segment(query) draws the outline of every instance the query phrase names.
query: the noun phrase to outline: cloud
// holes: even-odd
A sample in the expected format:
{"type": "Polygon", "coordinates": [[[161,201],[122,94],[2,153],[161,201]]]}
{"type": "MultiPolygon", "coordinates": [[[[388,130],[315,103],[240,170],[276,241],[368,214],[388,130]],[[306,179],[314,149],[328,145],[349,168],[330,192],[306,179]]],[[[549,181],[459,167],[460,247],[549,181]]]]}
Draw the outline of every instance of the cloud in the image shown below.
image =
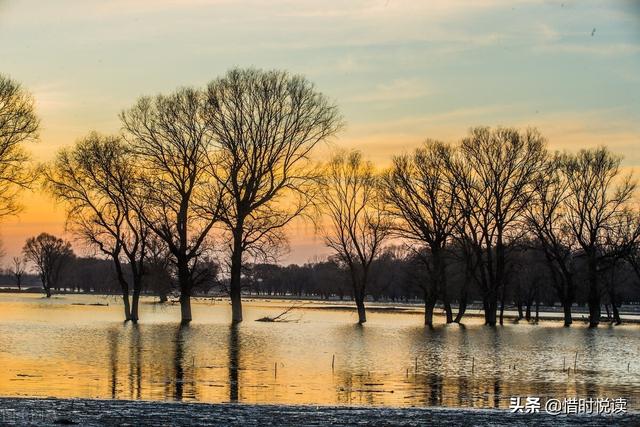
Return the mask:
{"type": "Polygon", "coordinates": [[[569,53],[574,54],[597,55],[605,56],[626,55],[635,54],[640,52],[640,45],[628,43],[601,43],[595,44],[563,43],[555,43],[553,44],[544,44],[539,46],[535,46],[533,50],[537,52],[554,53],[569,53]]]}
{"type": "Polygon", "coordinates": [[[543,41],[548,42],[552,42],[557,41],[560,37],[560,33],[549,25],[544,23],[540,23],[537,27],[538,33],[543,41]]]}
{"type": "Polygon", "coordinates": [[[29,88],[35,100],[37,111],[46,113],[74,107],[74,103],[69,93],[65,90],[63,85],[58,83],[47,83],[34,86],[29,88]]]}
{"type": "Polygon", "coordinates": [[[408,100],[422,98],[430,94],[431,92],[423,81],[416,79],[397,79],[387,83],[377,84],[370,92],[344,100],[347,102],[364,103],[375,102],[386,102],[408,100]]]}

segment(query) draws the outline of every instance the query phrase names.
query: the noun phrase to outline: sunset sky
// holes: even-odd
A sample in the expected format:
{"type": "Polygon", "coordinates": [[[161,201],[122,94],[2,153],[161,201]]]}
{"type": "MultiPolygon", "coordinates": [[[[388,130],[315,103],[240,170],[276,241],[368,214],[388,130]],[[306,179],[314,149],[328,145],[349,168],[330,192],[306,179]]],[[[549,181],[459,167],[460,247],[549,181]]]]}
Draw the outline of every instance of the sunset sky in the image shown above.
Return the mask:
{"type": "MultiPolygon", "coordinates": [[[[640,165],[640,1],[452,1],[448,0],[312,1],[155,0],[141,1],[58,1],[0,0],[0,71],[19,81],[34,94],[42,124],[39,142],[29,148],[37,161],[46,161],[61,147],[70,144],[90,131],[118,132],[118,113],[141,95],[167,92],[181,86],[201,86],[235,66],[285,69],[305,75],[338,104],[348,125],[332,145],[360,149],[375,163],[385,166],[393,154],[412,149],[427,137],[455,141],[474,125],[537,126],[547,138],[552,148],[572,150],[605,144],[625,157],[628,168],[640,165]]],[[[42,231],[63,234],[64,210],[36,190],[24,195],[25,210],[19,217],[6,219],[0,226],[5,252],[4,264],[20,250],[26,238],[42,231]]],[[[320,237],[314,237],[310,226],[297,225],[291,234],[291,252],[282,262],[303,262],[328,253],[320,237]]]]}

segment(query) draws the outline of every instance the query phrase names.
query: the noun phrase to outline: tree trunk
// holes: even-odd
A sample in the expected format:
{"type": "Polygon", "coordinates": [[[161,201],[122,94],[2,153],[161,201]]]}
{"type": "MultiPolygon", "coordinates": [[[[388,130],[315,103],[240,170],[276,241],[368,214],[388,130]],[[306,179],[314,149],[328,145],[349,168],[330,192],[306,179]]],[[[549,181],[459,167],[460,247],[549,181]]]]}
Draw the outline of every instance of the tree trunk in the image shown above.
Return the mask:
{"type": "Polygon", "coordinates": [[[453,323],[453,317],[451,305],[447,297],[443,295],[443,302],[446,318],[446,324],[453,323]]]}
{"type": "Polygon", "coordinates": [[[425,299],[424,297],[425,307],[425,325],[429,327],[433,327],[433,314],[436,300],[437,299],[428,293],[425,293],[425,299]]]}
{"type": "Polygon", "coordinates": [[[505,288],[506,288],[503,284],[502,288],[500,304],[499,325],[503,325],[504,316],[505,300],[505,288]]]}
{"type": "Polygon", "coordinates": [[[564,294],[560,297],[563,304],[564,316],[564,326],[569,327],[572,323],[572,315],[571,308],[574,301],[575,295],[575,287],[572,274],[565,269],[564,273],[564,287],[565,285],[564,294]]]}
{"type": "Polygon", "coordinates": [[[192,318],[190,297],[191,295],[191,285],[189,269],[186,257],[181,257],[177,260],[178,268],[178,279],[181,292],[180,296],[181,314],[181,323],[184,324],[191,322],[192,318]]]}
{"type": "Polygon", "coordinates": [[[485,316],[485,321],[486,325],[492,326],[496,326],[497,310],[498,301],[497,300],[497,294],[494,290],[490,291],[489,290],[489,294],[487,298],[487,304],[485,316]]]}
{"type": "Polygon", "coordinates": [[[571,308],[572,302],[567,300],[569,298],[565,298],[562,302],[563,303],[564,319],[564,325],[565,327],[569,327],[572,323],[572,315],[571,308]]]}
{"type": "Polygon", "coordinates": [[[124,306],[125,322],[131,320],[131,311],[129,297],[129,286],[127,281],[124,276],[121,263],[119,257],[119,252],[116,252],[112,255],[117,275],[117,277],[121,287],[121,293],[123,300],[124,306]]]}
{"type": "Polygon", "coordinates": [[[612,282],[609,287],[609,297],[612,309],[614,324],[619,325],[622,323],[616,302],[616,298],[614,286],[614,282],[612,282]]]}
{"type": "Polygon", "coordinates": [[[468,291],[468,283],[470,279],[469,273],[465,274],[465,279],[463,283],[460,291],[460,295],[458,307],[458,311],[456,317],[454,321],[456,323],[460,323],[462,318],[465,313],[467,307],[468,291]]]}
{"type": "Polygon", "coordinates": [[[620,325],[622,323],[617,306],[615,302],[612,302],[611,307],[612,305],[612,309],[614,322],[616,325],[620,325]]]}
{"type": "MultiPolygon", "coordinates": [[[[436,292],[439,291],[442,299],[446,317],[446,323],[448,324],[453,322],[453,317],[450,303],[447,290],[446,267],[445,259],[444,259],[441,247],[436,250],[431,249],[435,264],[435,269],[437,277],[437,281],[434,287],[436,292]]],[[[434,292],[434,299],[437,298],[434,292]]]]}
{"type": "Polygon", "coordinates": [[[139,320],[139,313],[138,309],[139,305],[139,300],[141,289],[140,291],[139,286],[138,286],[134,284],[134,290],[132,298],[131,316],[131,320],[135,323],[139,320]]]}
{"type": "Polygon", "coordinates": [[[186,291],[183,290],[180,295],[181,315],[181,323],[186,324],[190,323],[192,319],[191,305],[190,296],[190,290],[186,291]]]}
{"type": "Polygon", "coordinates": [[[243,319],[242,312],[241,289],[242,252],[242,237],[241,232],[234,232],[233,239],[233,246],[231,260],[230,294],[232,309],[232,323],[240,323],[243,319]]]}
{"type": "Polygon", "coordinates": [[[518,320],[522,320],[524,318],[523,313],[523,305],[521,299],[518,299],[517,304],[518,316],[518,320]]]}
{"type": "Polygon", "coordinates": [[[601,315],[600,299],[600,295],[598,287],[597,268],[595,257],[593,254],[589,254],[588,264],[589,284],[589,294],[588,298],[589,312],[589,327],[597,327],[599,323],[601,315]]]}
{"type": "Polygon", "coordinates": [[[129,297],[128,293],[126,294],[122,294],[123,301],[125,320],[125,322],[131,320],[131,311],[129,297]]]}
{"type": "Polygon", "coordinates": [[[464,293],[462,293],[459,301],[459,305],[457,314],[455,319],[454,320],[455,323],[460,323],[466,311],[467,305],[467,295],[465,291],[464,293]]]}
{"type": "Polygon", "coordinates": [[[494,282],[490,284],[492,285],[491,298],[489,301],[490,308],[489,321],[490,326],[496,326],[496,320],[498,297],[497,293],[501,291],[501,298],[500,323],[502,326],[504,303],[504,299],[506,291],[505,270],[505,250],[503,242],[503,231],[500,225],[497,229],[497,239],[495,249],[496,265],[494,282]]]}
{"type": "Polygon", "coordinates": [[[488,324],[489,318],[489,306],[488,291],[483,292],[483,311],[485,320],[485,324],[488,324]]]}
{"type": "Polygon", "coordinates": [[[356,295],[355,300],[357,308],[358,316],[358,324],[362,324],[366,322],[366,314],[364,302],[364,296],[361,292],[356,292],[356,295]]]}

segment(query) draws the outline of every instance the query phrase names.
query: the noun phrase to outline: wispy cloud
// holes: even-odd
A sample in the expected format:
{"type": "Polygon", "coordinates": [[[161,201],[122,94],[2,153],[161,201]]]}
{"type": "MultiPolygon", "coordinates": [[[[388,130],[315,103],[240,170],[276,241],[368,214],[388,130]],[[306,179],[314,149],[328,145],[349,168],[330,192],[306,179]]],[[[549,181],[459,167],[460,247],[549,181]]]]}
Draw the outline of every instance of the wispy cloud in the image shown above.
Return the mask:
{"type": "Polygon", "coordinates": [[[345,100],[345,102],[363,103],[376,102],[388,102],[417,99],[425,97],[431,93],[425,82],[417,79],[397,79],[387,83],[377,84],[370,92],[361,94],[345,100]]]}
{"type": "Polygon", "coordinates": [[[34,97],[36,103],[36,107],[40,113],[45,113],[74,107],[74,102],[69,93],[64,87],[64,85],[59,83],[50,82],[43,84],[37,85],[29,88],[34,97]]]}
{"type": "Polygon", "coordinates": [[[585,43],[555,43],[551,44],[545,44],[534,47],[533,51],[547,53],[566,53],[573,54],[594,55],[605,56],[626,55],[640,53],[640,45],[628,43],[595,43],[591,44],[585,43]]]}

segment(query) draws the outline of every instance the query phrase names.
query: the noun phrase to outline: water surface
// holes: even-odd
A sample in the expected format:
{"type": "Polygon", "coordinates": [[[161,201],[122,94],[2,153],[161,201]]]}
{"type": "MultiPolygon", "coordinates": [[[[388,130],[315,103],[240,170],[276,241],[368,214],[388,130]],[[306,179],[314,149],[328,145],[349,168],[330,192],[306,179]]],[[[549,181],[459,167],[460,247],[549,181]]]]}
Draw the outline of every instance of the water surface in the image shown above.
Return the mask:
{"type": "Polygon", "coordinates": [[[251,300],[244,303],[246,321],[236,327],[230,326],[230,308],[227,301],[199,300],[194,303],[194,323],[180,327],[178,305],[159,305],[146,298],[141,306],[141,322],[137,325],[122,323],[121,305],[116,298],[82,295],[61,295],[48,300],[38,295],[0,294],[0,396],[64,397],[260,403],[472,407],[506,408],[511,396],[628,398],[630,409],[640,410],[640,325],[604,326],[594,331],[580,324],[565,329],[560,322],[543,322],[537,326],[523,323],[494,328],[483,327],[480,318],[466,318],[464,326],[439,324],[433,330],[423,327],[421,314],[370,312],[366,326],[357,326],[355,311],[327,308],[327,304],[313,302],[291,312],[289,323],[255,322],[259,317],[277,315],[292,303],[288,301],[251,300]],[[110,304],[106,306],[78,305],[93,303],[110,304]]]}

